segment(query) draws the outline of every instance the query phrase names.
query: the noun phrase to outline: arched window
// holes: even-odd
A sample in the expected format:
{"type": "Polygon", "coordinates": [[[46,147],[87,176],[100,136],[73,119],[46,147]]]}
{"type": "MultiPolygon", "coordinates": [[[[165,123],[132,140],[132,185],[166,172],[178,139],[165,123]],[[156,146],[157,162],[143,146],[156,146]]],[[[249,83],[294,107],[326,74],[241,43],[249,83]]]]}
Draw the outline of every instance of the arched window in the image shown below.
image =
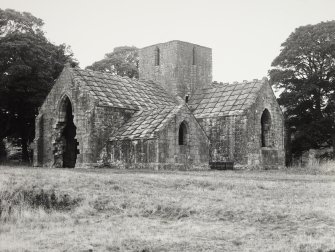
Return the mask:
{"type": "Polygon", "coordinates": [[[157,47],[156,46],[155,53],[155,66],[159,66],[160,64],[160,49],[157,47]]]}
{"type": "Polygon", "coordinates": [[[186,145],[187,143],[187,127],[185,122],[182,122],[179,127],[179,145],[186,145]]]}
{"type": "Polygon", "coordinates": [[[271,143],[271,117],[270,112],[266,109],[265,109],[262,114],[261,119],[261,137],[262,147],[270,147],[271,143]]]}
{"type": "Polygon", "coordinates": [[[64,95],[61,99],[59,107],[59,115],[58,113],[59,118],[59,122],[66,122],[67,120],[67,113],[69,109],[69,106],[72,110],[72,104],[68,96],[66,95],[64,95]]]}
{"type": "Polygon", "coordinates": [[[196,65],[196,52],[195,47],[193,47],[192,54],[192,65],[196,65]]]}

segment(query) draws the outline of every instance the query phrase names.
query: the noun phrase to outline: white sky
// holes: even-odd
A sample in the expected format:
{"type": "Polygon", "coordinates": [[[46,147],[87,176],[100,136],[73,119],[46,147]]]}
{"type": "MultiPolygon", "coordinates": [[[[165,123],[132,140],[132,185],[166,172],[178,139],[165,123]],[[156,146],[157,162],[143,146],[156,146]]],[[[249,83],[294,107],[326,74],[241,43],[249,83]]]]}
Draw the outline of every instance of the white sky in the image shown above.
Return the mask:
{"type": "Polygon", "coordinates": [[[56,44],[65,43],[70,45],[82,68],[94,62],[103,58],[104,54],[112,51],[114,47],[126,45],[141,47],[172,40],[179,40],[186,41],[213,48],[213,80],[226,82],[248,80],[265,77],[272,61],[280,53],[280,46],[294,29],[303,25],[312,24],[335,19],[335,0],[190,0],[47,0],[0,0],[0,9],[11,8],[20,11],[27,11],[44,20],[45,24],[44,29],[48,38],[56,44]]]}

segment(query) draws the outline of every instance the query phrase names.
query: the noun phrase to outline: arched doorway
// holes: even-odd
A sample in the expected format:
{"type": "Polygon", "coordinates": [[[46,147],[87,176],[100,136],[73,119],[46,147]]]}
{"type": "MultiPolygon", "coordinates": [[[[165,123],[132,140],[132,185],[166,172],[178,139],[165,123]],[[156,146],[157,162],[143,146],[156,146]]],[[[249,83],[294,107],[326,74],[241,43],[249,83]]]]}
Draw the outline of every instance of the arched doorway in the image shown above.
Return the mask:
{"type": "Polygon", "coordinates": [[[265,109],[262,114],[261,119],[261,141],[262,147],[271,147],[271,116],[269,111],[267,110],[269,109],[265,109]]]}
{"type": "Polygon", "coordinates": [[[60,104],[59,111],[59,115],[58,122],[56,126],[56,137],[54,145],[55,145],[54,152],[54,156],[55,160],[54,165],[56,167],[64,167],[71,168],[75,167],[78,151],[77,149],[78,143],[76,139],[76,127],[73,120],[74,116],[73,115],[73,110],[72,105],[70,99],[65,95],[60,104]]]}

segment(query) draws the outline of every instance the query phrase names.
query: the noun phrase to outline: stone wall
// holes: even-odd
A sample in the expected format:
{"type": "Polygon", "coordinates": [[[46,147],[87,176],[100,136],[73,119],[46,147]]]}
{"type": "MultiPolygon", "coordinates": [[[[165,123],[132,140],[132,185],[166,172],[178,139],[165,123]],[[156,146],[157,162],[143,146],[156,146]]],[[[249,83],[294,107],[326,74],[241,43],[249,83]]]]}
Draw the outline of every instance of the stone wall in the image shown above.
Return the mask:
{"type": "Polygon", "coordinates": [[[158,139],[146,139],[130,140],[128,139],[126,140],[111,141],[107,143],[106,159],[104,162],[114,168],[124,169],[130,169],[135,168],[139,169],[143,168],[146,169],[150,168],[154,169],[158,169],[157,148],[158,139]]]}
{"type": "Polygon", "coordinates": [[[197,89],[209,85],[212,81],[212,56],[211,49],[209,48],[181,41],[171,41],[169,42],[150,46],[141,49],[140,53],[139,72],[140,78],[148,79],[156,81],[162,85],[163,87],[174,95],[177,95],[184,99],[185,95],[189,94],[191,95],[197,89]],[[160,56],[159,65],[155,65],[156,49],[159,48],[160,56]]]}
{"type": "Polygon", "coordinates": [[[225,117],[205,118],[199,119],[200,124],[201,124],[210,140],[210,161],[214,162],[221,161],[225,161],[229,162],[234,161],[238,164],[246,163],[245,151],[246,141],[246,125],[245,116],[223,116],[225,117]]]}
{"type": "Polygon", "coordinates": [[[113,132],[119,128],[128,120],[135,111],[131,110],[111,107],[106,107],[96,106],[94,110],[93,118],[94,118],[91,128],[91,133],[89,139],[89,144],[91,152],[90,154],[90,158],[95,164],[99,160],[101,151],[106,145],[108,141],[108,138],[111,134],[113,132]]]}

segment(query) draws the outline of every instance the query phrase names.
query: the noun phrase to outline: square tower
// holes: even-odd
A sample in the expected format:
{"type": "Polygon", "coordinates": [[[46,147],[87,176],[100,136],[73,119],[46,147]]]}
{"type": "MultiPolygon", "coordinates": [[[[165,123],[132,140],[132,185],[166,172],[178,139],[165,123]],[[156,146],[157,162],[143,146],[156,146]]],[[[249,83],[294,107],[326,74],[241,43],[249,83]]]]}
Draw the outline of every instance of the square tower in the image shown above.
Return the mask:
{"type": "Polygon", "coordinates": [[[198,89],[204,87],[212,83],[212,52],[211,48],[176,40],[158,44],[142,48],[139,54],[139,75],[140,79],[147,79],[155,81],[159,83],[168,91],[177,96],[177,95],[184,99],[186,95],[191,95],[198,89]]]}

